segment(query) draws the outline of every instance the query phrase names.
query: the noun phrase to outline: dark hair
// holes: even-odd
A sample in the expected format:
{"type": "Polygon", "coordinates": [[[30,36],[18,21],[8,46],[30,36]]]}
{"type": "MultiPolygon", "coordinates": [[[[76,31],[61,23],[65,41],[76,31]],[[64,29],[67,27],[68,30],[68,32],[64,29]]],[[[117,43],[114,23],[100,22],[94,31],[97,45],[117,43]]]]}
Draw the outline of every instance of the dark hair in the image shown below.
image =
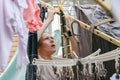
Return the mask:
{"type": "Polygon", "coordinates": [[[38,40],[38,46],[37,44],[38,48],[39,48],[41,44],[40,40],[38,40]]]}

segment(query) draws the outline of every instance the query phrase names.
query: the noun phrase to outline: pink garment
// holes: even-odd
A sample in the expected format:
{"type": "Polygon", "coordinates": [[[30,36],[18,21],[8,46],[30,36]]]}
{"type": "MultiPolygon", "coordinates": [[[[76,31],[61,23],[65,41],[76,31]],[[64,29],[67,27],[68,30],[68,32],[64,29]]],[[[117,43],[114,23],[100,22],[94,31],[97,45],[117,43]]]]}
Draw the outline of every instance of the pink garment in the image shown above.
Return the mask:
{"type": "Polygon", "coordinates": [[[39,16],[40,14],[40,10],[38,6],[35,2],[35,0],[27,0],[28,6],[28,8],[24,10],[24,11],[23,15],[25,20],[26,20],[27,24],[27,28],[28,27],[30,32],[35,32],[39,30],[42,25],[42,22],[39,16]]]}
{"type": "Polygon", "coordinates": [[[28,34],[26,30],[26,26],[24,21],[22,13],[23,9],[27,7],[27,5],[26,0],[22,0],[22,3],[20,2],[21,0],[0,0],[0,27],[1,28],[0,31],[0,67],[3,71],[5,69],[7,65],[10,52],[12,45],[12,38],[14,34],[18,34],[19,39],[18,42],[18,50],[17,54],[18,52],[17,61],[17,67],[22,67],[23,65],[27,65],[29,62],[27,54],[27,42],[28,34]]]}

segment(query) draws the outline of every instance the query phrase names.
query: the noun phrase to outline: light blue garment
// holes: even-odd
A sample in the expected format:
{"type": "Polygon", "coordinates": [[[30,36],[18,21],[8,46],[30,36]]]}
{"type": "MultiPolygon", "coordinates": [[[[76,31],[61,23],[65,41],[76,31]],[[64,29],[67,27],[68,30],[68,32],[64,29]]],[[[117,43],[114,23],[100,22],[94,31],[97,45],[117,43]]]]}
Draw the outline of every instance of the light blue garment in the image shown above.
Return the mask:
{"type": "Polygon", "coordinates": [[[53,56],[57,56],[58,54],[59,49],[61,45],[61,34],[60,30],[56,30],[53,32],[53,36],[56,44],[56,51],[53,55],[53,56]]]}
{"type": "Polygon", "coordinates": [[[17,51],[9,64],[5,70],[4,73],[3,72],[0,76],[0,80],[25,80],[26,66],[22,67],[21,69],[17,69],[16,67],[17,55],[17,51]]]}

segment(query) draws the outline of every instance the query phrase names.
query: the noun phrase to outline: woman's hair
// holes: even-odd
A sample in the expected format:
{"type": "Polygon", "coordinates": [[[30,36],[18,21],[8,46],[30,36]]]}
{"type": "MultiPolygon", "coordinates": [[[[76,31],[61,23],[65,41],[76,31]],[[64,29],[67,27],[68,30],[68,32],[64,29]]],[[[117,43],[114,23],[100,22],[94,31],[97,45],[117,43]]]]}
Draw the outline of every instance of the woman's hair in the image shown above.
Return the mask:
{"type": "Polygon", "coordinates": [[[38,49],[40,47],[41,43],[40,38],[38,41],[38,49]]]}
{"type": "Polygon", "coordinates": [[[40,47],[41,43],[41,37],[44,36],[42,35],[46,33],[51,34],[50,32],[46,31],[41,35],[40,39],[38,36],[38,49],[40,47]]]}

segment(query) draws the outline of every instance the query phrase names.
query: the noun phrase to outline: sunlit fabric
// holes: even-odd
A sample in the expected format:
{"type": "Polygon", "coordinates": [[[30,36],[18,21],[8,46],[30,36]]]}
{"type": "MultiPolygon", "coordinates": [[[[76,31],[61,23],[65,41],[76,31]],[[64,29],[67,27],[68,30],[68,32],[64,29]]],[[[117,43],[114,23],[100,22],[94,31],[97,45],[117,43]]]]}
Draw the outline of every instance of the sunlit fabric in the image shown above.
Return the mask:
{"type": "Polygon", "coordinates": [[[19,0],[0,0],[0,17],[1,15],[0,20],[1,18],[0,25],[1,23],[0,28],[1,28],[0,31],[0,68],[2,68],[4,70],[6,68],[8,61],[8,59],[12,45],[12,38],[14,34],[18,34],[19,41],[18,42],[18,51],[19,55],[18,53],[17,63],[17,67],[19,67],[19,68],[24,65],[28,64],[29,60],[28,62],[27,51],[26,47],[27,45],[27,41],[28,35],[26,30],[26,26],[24,21],[22,13],[23,9],[27,7],[27,5],[26,0],[23,1],[23,3],[19,3],[19,0]]]}
{"type": "Polygon", "coordinates": [[[30,32],[35,32],[39,30],[42,25],[42,22],[39,16],[40,14],[40,10],[38,6],[35,2],[35,0],[27,0],[28,6],[28,8],[24,10],[24,15],[23,13],[24,18],[26,21],[27,26],[30,32]]]}

